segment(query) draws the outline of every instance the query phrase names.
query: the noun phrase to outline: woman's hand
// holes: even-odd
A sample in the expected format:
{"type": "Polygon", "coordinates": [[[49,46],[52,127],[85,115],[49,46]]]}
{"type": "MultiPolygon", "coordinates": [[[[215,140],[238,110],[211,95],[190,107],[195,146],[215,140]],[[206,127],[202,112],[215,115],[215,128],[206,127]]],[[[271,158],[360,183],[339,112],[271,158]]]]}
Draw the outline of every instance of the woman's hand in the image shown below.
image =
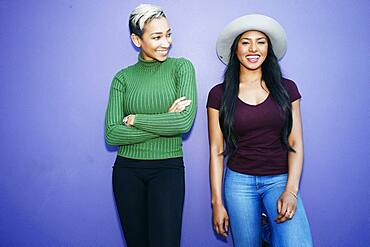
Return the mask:
{"type": "Polygon", "coordinates": [[[181,97],[177,99],[176,99],[168,110],[168,112],[182,112],[185,108],[191,104],[191,100],[187,100],[186,97],[181,97]]]}
{"type": "Polygon", "coordinates": [[[275,222],[280,223],[282,223],[293,218],[294,215],[297,207],[297,198],[295,193],[287,191],[284,191],[278,200],[277,205],[278,211],[278,215],[275,219],[275,222]]]}
{"type": "Polygon", "coordinates": [[[227,237],[228,233],[229,225],[229,218],[227,212],[225,208],[222,204],[218,204],[220,205],[213,205],[213,225],[214,229],[217,233],[217,234],[227,237]]]}
{"type": "MultiPolygon", "coordinates": [[[[177,99],[176,99],[168,110],[168,112],[182,112],[185,108],[191,104],[191,100],[187,100],[186,97],[181,97],[177,99]]],[[[135,121],[135,115],[131,114],[123,118],[123,123],[127,126],[133,126],[135,121]]]]}
{"type": "Polygon", "coordinates": [[[135,119],[135,115],[129,115],[125,117],[124,116],[123,122],[125,125],[129,127],[130,126],[134,125],[135,119]]]}

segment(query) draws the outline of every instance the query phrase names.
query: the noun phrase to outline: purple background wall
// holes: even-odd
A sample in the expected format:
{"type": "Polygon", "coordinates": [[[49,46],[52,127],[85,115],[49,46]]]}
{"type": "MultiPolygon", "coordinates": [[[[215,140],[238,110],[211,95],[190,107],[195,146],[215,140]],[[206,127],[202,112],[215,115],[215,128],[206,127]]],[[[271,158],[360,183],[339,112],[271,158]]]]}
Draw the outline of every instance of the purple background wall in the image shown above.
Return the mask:
{"type": "MultiPolygon", "coordinates": [[[[0,246],[123,246],[111,188],[111,167],[115,157],[114,148],[105,145],[103,133],[104,116],[111,79],[115,72],[137,60],[137,54],[130,44],[127,25],[128,13],[140,2],[112,0],[108,1],[72,0],[54,1],[0,0],[0,7],[0,74],[0,137],[0,246]]],[[[209,186],[208,181],[208,146],[205,105],[208,89],[220,81],[224,67],[215,55],[215,42],[218,34],[230,20],[247,13],[262,13],[275,17],[286,28],[289,44],[288,52],[282,62],[283,74],[297,82],[303,96],[302,104],[305,145],[305,165],[301,190],[311,225],[315,246],[369,246],[369,159],[370,120],[369,105],[370,76],[369,67],[370,41],[368,32],[370,7],[368,1],[298,1],[294,0],[274,1],[234,0],[232,5],[225,1],[198,0],[174,1],[159,0],[154,3],[164,6],[174,33],[174,44],[170,55],[189,57],[196,67],[199,92],[198,114],[190,136],[184,143],[186,170],[186,197],[184,213],[182,246],[232,246],[230,238],[225,242],[215,237],[212,230],[209,186]]]]}

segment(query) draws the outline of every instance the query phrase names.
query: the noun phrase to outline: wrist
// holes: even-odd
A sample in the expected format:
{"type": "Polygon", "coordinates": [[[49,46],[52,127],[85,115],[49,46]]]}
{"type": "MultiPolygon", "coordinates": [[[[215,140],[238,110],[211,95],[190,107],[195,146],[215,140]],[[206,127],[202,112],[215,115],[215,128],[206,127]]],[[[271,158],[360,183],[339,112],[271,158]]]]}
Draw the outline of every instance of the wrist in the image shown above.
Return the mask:
{"type": "Polygon", "coordinates": [[[292,196],[296,199],[298,199],[298,197],[297,193],[294,192],[289,190],[285,190],[284,192],[285,192],[292,196]]]}
{"type": "Polygon", "coordinates": [[[217,200],[213,201],[213,199],[211,203],[212,207],[212,208],[220,206],[223,206],[223,202],[221,200],[217,200]]]}
{"type": "Polygon", "coordinates": [[[298,186],[291,186],[287,185],[285,188],[285,191],[289,191],[295,193],[293,194],[297,194],[299,190],[298,186]]]}

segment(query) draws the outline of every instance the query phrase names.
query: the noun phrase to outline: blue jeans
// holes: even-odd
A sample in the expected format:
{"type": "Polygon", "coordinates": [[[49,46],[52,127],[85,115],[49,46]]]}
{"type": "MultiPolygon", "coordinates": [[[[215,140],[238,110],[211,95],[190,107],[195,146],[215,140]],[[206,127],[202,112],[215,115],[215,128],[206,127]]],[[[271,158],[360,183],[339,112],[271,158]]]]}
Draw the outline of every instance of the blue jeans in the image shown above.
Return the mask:
{"type": "Polygon", "coordinates": [[[255,176],[238,173],[227,168],[225,175],[225,198],[227,210],[229,215],[233,240],[235,247],[254,247],[261,246],[262,237],[261,226],[261,213],[266,212],[271,230],[270,246],[277,247],[304,247],[313,246],[309,224],[306,215],[301,198],[298,196],[296,213],[292,219],[278,225],[274,220],[277,216],[277,202],[280,196],[285,189],[287,178],[287,174],[268,176],[255,176]]]}

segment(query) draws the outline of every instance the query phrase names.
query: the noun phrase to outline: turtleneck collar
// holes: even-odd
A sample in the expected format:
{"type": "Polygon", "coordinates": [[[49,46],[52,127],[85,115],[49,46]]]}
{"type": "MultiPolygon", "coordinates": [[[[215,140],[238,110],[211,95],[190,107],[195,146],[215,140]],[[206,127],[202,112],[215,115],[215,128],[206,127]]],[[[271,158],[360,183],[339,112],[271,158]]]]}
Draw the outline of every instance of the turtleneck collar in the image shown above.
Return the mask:
{"type": "Polygon", "coordinates": [[[144,60],[141,55],[140,53],[138,56],[138,62],[137,64],[141,67],[147,69],[155,69],[159,67],[162,63],[166,61],[166,60],[162,62],[161,62],[157,60],[144,60]]]}

